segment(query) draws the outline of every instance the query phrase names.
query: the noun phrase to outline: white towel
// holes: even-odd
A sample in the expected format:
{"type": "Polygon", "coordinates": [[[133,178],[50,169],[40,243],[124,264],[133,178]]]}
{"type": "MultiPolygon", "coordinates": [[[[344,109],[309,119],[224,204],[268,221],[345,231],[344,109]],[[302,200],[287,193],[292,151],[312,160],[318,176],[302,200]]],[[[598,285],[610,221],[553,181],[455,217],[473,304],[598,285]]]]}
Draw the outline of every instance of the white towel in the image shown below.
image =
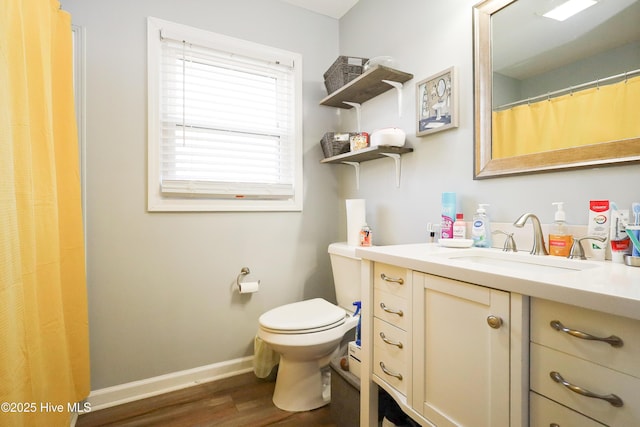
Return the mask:
{"type": "Polygon", "coordinates": [[[264,378],[268,377],[272,370],[279,362],[280,356],[270,346],[257,336],[254,337],[254,353],[253,366],[255,375],[259,378],[264,378]]]}

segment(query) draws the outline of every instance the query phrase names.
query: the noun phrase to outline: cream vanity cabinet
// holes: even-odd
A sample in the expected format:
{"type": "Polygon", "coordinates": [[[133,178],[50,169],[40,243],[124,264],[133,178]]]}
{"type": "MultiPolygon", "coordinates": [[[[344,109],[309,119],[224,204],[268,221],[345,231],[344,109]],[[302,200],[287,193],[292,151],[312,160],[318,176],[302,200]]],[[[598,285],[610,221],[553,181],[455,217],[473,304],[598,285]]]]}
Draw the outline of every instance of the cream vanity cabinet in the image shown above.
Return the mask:
{"type": "MultiPolygon", "coordinates": [[[[428,244],[409,244],[355,250],[362,260],[362,330],[361,427],[377,427],[379,387],[386,390],[408,415],[424,427],[640,427],[640,269],[614,263],[579,261],[586,269],[539,273],[534,276],[531,272],[454,259],[451,255],[463,252],[428,244]]],[[[532,259],[525,255],[513,259],[532,259]]]]}
{"type": "Polygon", "coordinates": [[[531,404],[530,414],[532,427],[556,425],[561,427],[606,426],[632,427],[640,425],[640,321],[623,317],[542,299],[531,298],[531,364],[530,368],[531,404]]]}
{"type": "MultiPolygon", "coordinates": [[[[363,293],[371,295],[362,299],[373,305],[371,322],[363,330],[370,328],[372,341],[370,366],[371,380],[389,392],[410,416],[425,426],[464,426],[483,427],[520,426],[521,407],[522,383],[517,383],[516,378],[522,379],[522,346],[514,345],[522,335],[516,332],[518,339],[512,340],[513,330],[522,330],[522,297],[515,296],[517,304],[513,305],[511,293],[381,263],[366,263],[365,270],[371,273],[370,287],[363,293]],[[512,399],[514,384],[518,396],[512,399]]],[[[370,412],[368,421],[362,425],[377,426],[375,415],[370,408],[363,406],[362,410],[370,412]]],[[[368,393],[373,394],[376,390],[370,389],[368,393]]]]}

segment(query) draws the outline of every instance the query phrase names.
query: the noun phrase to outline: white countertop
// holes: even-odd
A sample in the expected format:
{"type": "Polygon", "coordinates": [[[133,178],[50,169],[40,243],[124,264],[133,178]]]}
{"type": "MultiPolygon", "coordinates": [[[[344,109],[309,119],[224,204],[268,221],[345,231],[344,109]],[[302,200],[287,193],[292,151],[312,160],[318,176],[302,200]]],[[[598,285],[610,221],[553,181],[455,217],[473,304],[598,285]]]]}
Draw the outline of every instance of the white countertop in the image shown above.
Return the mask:
{"type": "Polygon", "coordinates": [[[526,263],[530,260],[534,262],[540,257],[523,252],[507,254],[498,249],[464,248],[444,248],[435,243],[365,247],[358,247],[355,252],[357,256],[368,260],[387,263],[418,271],[525,295],[547,299],[619,315],[640,320],[640,267],[632,267],[607,261],[573,260],[546,255],[544,262],[574,266],[585,270],[554,269],[535,271],[525,268],[518,268],[484,264],[468,260],[476,256],[495,251],[496,256],[509,257],[526,263]],[[452,255],[456,257],[470,256],[467,260],[450,258],[452,255]]]}

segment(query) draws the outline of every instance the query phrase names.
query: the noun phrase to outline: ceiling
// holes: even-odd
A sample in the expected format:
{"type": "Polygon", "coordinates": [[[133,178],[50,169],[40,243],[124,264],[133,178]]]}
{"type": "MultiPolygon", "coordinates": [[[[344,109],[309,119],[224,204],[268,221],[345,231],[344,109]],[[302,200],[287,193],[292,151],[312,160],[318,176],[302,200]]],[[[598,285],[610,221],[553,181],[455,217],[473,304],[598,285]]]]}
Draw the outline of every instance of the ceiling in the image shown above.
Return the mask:
{"type": "Polygon", "coordinates": [[[492,16],[492,29],[493,63],[494,71],[518,79],[524,79],[629,43],[640,40],[640,25],[637,20],[640,15],[640,0],[599,0],[597,4],[563,22],[558,22],[541,16],[557,0],[519,0],[492,16]]]}
{"type": "Polygon", "coordinates": [[[281,1],[307,9],[311,11],[337,19],[341,18],[345,14],[359,1],[357,0],[281,0],[281,1]]]}

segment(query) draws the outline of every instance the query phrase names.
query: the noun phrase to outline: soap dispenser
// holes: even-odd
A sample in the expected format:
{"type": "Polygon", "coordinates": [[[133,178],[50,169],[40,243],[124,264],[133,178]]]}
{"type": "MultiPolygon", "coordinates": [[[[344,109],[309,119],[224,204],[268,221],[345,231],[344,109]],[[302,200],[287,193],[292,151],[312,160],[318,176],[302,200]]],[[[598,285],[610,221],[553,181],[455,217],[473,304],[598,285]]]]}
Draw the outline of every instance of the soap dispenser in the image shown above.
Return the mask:
{"type": "Polygon", "coordinates": [[[491,232],[489,219],[486,213],[485,207],[490,205],[486,204],[479,204],[476,212],[473,218],[472,229],[472,238],[474,247],[491,248],[491,232]]]}
{"type": "Polygon", "coordinates": [[[565,202],[554,202],[551,204],[558,207],[554,217],[554,224],[551,226],[548,238],[549,244],[549,255],[568,257],[570,253],[573,241],[573,237],[569,234],[566,222],[566,215],[563,206],[565,202]]]}

